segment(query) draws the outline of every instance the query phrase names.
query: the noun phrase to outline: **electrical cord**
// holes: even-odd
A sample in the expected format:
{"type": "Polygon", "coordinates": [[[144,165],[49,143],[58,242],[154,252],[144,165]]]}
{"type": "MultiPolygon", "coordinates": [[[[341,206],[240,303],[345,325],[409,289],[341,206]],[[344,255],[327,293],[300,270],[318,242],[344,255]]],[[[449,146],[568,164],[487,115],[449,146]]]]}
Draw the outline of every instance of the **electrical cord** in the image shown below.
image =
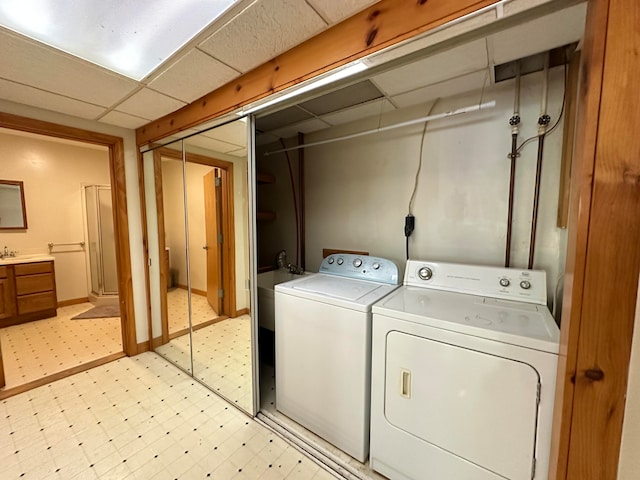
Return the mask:
{"type": "MultiPolygon", "coordinates": [[[[564,67],[564,80],[563,95],[563,99],[560,112],[558,117],[556,121],[553,126],[548,129],[545,135],[551,134],[558,126],[563,116],[565,108],[566,100],[567,74],[568,76],[567,65],[565,62],[564,67]]],[[[539,137],[539,135],[535,135],[524,140],[521,145],[517,148],[516,153],[520,153],[525,146],[539,137]]]]}

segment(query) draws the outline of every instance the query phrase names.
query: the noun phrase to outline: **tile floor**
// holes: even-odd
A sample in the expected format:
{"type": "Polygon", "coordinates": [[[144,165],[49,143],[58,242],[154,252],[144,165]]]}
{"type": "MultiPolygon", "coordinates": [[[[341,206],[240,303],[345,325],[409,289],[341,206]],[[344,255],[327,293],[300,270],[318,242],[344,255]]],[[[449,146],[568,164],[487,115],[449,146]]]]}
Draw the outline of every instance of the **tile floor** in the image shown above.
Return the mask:
{"type": "MultiPolygon", "coordinates": [[[[169,329],[169,334],[189,328],[188,309],[188,294],[187,290],[180,288],[175,288],[168,291],[167,296],[167,310],[169,329]]],[[[198,294],[191,294],[192,323],[194,326],[207,321],[217,318],[218,315],[209,304],[206,297],[198,294]]]]}
{"type": "MultiPolygon", "coordinates": [[[[252,379],[251,360],[251,320],[249,315],[243,315],[236,318],[229,318],[195,331],[192,336],[194,361],[193,365],[194,375],[224,397],[247,411],[251,410],[253,395],[251,384],[252,379]]],[[[190,338],[188,334],[172,340],[168,343],[156,349],[157,352],[175,364],[190,371],[190,338]]]]}
{"type": "Polygon", "coordinates": [[[57,308],[57,316],[0,329],[0,338],[5,372],[6,388],[24,384],[73,367],[122,351],[121,318],[71,320],[72,317],[93,307],[90,302],[57,308]]]}
{"type": "Polygon", "coordinates": [[[147,479],[288,480],[329,480],[337,477],[322,468],[284,440],[244,414],[154,353],[148,352],[137,356],[119,360],[72,376],[7,399],[0,402],[0,462],[3,479],[88,479],[147,479]]]}

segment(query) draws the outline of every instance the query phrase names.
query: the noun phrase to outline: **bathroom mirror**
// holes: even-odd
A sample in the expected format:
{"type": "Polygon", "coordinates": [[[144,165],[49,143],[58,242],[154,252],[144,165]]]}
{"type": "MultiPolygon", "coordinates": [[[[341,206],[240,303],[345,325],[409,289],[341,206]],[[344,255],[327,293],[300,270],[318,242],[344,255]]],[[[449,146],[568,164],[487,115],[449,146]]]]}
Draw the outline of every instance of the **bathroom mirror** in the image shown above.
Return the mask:
{"type": "Polygon", "coordinates": [[[151,306],[150,336],[152,349],[243,410],[254,415],[253,364],[254,347],[251,316],[249,227],[248,140],[246,119],[241,119],[212,128],[200,127],[201,132],[183,132],[184,138],[143,153],[143,169],[149,255],[149,283],[151,306]]]}
{"type": "Polygon", "coordinates": [[[25,207],[23,181],[0,180],[0,230],[9,230],[26,229],[27,225],[26,206],[25,207]]]}

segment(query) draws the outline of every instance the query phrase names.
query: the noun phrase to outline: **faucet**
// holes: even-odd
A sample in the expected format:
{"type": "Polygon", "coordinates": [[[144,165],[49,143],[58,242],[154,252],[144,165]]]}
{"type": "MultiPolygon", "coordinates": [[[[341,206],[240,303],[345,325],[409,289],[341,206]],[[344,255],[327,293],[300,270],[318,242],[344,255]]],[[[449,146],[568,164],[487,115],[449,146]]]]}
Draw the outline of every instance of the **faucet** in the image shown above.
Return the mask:
{"type": "Polygon", "coordinates": [[[287,267],[290,273],[298,275],[302,275],[304,272],[304,270],[300,267],[297,266],[290,263],[288,263],[286,267],[287,267]]]}
{"type": "Polygon", "coordinates": [[[3,259],[9,257],[15,257],[17,252],[15,251],[9,251],[8,247],[5,245],[3,250],[4,251],[0,252],[0,259],[3,259]]]}

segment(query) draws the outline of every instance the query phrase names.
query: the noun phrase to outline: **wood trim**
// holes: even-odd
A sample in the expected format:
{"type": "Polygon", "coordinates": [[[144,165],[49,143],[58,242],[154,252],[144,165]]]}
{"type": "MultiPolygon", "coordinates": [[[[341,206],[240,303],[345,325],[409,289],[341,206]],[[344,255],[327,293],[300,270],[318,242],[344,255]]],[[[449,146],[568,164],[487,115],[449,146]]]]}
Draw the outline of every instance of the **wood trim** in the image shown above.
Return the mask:
{"type": "Polygon", "coordinates": [[[251,71],[246,73],[186,106],[138,129],[136,135],[138,145],[144,145],[219,116],[323,73],[444,24],[449,21],[493,4],[497,0],[431,0],[427,1],[391,0],[382,0],[359,13],[339,23],[251,71]]]}
{"type": "Polygon", "coordinates": [[[322,252],[323,258],[326,258],[327,256],[336,254],[340,253],[344,253],[358,255],[369,255],[369,252],[363,251],[357,251],[342,249],[333,249],[323,248],[322,252]]]}
{"type": "Polygon", "coordinates": [[[36,380],[15,387],[11,387],[4,390],[0,391],[0,401],[5,399],[53,382],[76,374],[111,362],[127,356],[124,352],[120,352],[98,359],[94,360],[84,364],[76,366],[36,380]]]}
{"type": "Polygon", "coordinates": [[[590,0],[581,72],[580,99],[576,141],[575,170],[573,177],[569,226],[571,230],[567,261],[568,283],[563,311],[562,342],[556,403],[553,460],[550,479],[616,479],[617,474],[640,266],[640,138],[636,132],[640,121],[640,111],[631,99],[638,97],[634,79],[640,75],[637,53],[640,48],[640,10],[635,0],[590,0]]]}
{"type": "Polygon", "coordinates": [[[557,227],[565,229],[568,225],[568,217],[570,197],[571,174],[573,159],[577,100],[580,60],[580,51],[576,51],[572,56],[569,62],[568,70],[566,80],[566,91],[565,96],[566,100],[564,121],[563,126],[563,139],[560,176],[557,217],[557,227]]]}
{"type": "Polygon", "coordinates": [[[22,213],[22,224],[18,226],[11,226],[7,227],[3,226],[0,226],[0,231],[26,230],[28,227],[26,212],[26,208],[24,192],[24,188],[23,181],[0,180],[0,185],[11,185],[19,187],[21,203],[22,213]]]}
{"type": "MultiPolygon", "coordinates": [[[[195,331],[220,322],[229,318],[228,316],[224,315],[212,319],[192,326],[193,331],[195,331]]],[[[185,328],[172,333],[171,332],[169,336],[170,340],[180,337],[189,333],[189,328],[185,328]]]]}
{"type": "Polygon", "coordinates": [[[3,362],[1,344],[0,347],[0,389],[4,388],[5,386],[5,379],[3,362]]]}
{"type": "Polygon", "coordinates": [[[234,317],[231,318],[233,318],[238,317],[242,315],[249,315],[250,313],[250,309],[248,308],[243,308],[236,311],[234,317]]]}
{"type": "Polygon", "coordinates": [[[0,127],[105,146],[108,147],[114,224],[114,231],[116,242],[116,261],[117,265],[123,346],[125,354],[130,355],[136,355],[135,309],[134,311],[128,221],[125,171],[124,146],[122,138],[100,133],[0,112],[0,127]]]}
{"type": "MultiPolygon", "coordinates": [[[[206,297],[207,296],[207,292],[199,289],[196,289],[192,288],[191,291],[194,294],[206,297]]],[[[180,284],[176,287],[184,290],[188,290],[188,286],[186,285],[180,284]]]]}
{"type": "Polygon", "coordinates": [[[87,297],[81,297],[83,298],[78,298],[61,301],[57,302],[57,308],[60,308],[73,305],[84,303],[89,303],[89,298],[87,297]]]}
{"type": "MultiPolygon", "coordinates": [[[[165,237],[166,239],[164,209],[164,198],[162,176],[161,159],[162,155],[161,151],[153,151],[154,173],[154,179],[157,220],[158,245],[160,260],[160,279],[161,327],[162,331],[161,336],[162,340],[162,344],[166,344],[169,340],[168,303],[167,305],[168,283],[170,273],[164,260],[164,253],[166,249],[165,237]]],[[[153,338],[152,325],[152,317],[150,313],[149,317],[150,331],[150,338],[153,338]]],[[[149,276],[148,261],[145,267],[147,279],[149,276]]],[[[143,175],[142,169],[139,175],[143,175]]]]}
{"type": "Polygon", "coordinates": [[[137,348],[138,354],[144,353],[150,351],[150,344],[151,342],[147,340],[147,341],[142,342],[137,344],[137,348]]]}

